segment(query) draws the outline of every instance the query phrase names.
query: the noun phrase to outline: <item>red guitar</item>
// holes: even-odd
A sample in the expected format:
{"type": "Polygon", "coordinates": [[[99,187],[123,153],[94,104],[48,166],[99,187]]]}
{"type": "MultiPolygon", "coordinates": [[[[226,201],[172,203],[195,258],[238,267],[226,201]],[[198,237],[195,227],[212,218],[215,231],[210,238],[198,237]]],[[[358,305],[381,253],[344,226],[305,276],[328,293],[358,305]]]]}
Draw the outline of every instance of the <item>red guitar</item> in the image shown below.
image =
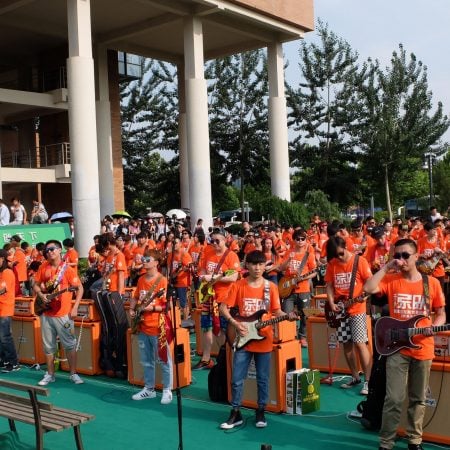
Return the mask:
{"type": "Polygon", "coordinates": [[[328,301],[325,302],[324,309],[325,317],[328,323],[328,326],[332,328],[338,328],[342,322],[348,317],[347,309],[352,305],[356,303],[360,303],[364,302],[367,296],[367,293],[363,293],[359,296],[354,298],[348,299],[344,296],[342,296],[335,300],[335,304],[340,307],[340,311],[336,312],[332,310],[328,301]]]}
{"type": "MultiPolygon", "coordinates": [[[[412,342],[412,336],[419,334],[424,334],[425,328],[420,328],[416,327],[419,320],[426,318],[422,314],[409,319],[401,320],[389,317],[382,317],[376,321],[374,332],[375,338],[375,346],[377,351],[380,355],[389,356],[404,348],[418,349],[420,346],[412,342]]],[[[432,326],[431,328],[433,332],[437,332],[450,330],[450,324],[446,324],[439,326],[432,326]]]]}

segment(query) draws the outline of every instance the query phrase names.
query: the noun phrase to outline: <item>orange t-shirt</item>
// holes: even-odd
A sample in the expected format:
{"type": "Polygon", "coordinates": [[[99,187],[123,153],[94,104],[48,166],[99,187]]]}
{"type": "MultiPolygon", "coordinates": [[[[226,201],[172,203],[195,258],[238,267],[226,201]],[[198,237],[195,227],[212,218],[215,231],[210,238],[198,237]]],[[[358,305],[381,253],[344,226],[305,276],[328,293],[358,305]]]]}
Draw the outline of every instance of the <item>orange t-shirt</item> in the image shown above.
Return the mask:
{"type": "MultiPolygon", "coordinates": [[[[168,283],[166,278],[159,274],[154,279],[147,280],[145,275],[141,276],[138,281],[137,286],[134,292],[134,298],[138,301],[144,299],[148,291],[152,289],[152,295],[161,289],[165,289],[166,293],[168,283]],[[158,281],[158,284],[154,284],[158,281]]],[[[141,332],[148,335],[155,336],[159,334],[159,320],[160,312],[153,312],[145,311],[142,316],[142,320],[139,325],[138,328],[141,332]]],[[[153,299],[153,300],[150,304],[154,306],[161,306],[165,310],[167,300],[165,295],[153,299]]]]}
{"type": "MultiPolygon", "coordinates": [[[[272,283],[266,280],[257,288],[249,286],[247,277],[232,284],[231,288],[229,289],[228,294],[223,301],[231,308],[237,306],[239,310],[239,315],[243,317],[248,317],[260,310],[266,310],[269,314],[263,316],[263,320],[270,318],[272,312],[280,309],[280,301],[277,287],[272,283]],[[265,298],[265,288],[267,282],[269,290],[270,305],[266,305],[265,298]]],[[[250,342],[245,348],[248,352],[271,352],[273,345],[273,330],[272,325],[259,329],[259,334],[265,337],[265,339],[250,342]]]]}
{"type": "Polygon", "coordinates": [[[16,248],[15,251],[13,260],[17,263],[15,267],[18,275],[18,281],[20,282],[27,281],[27,268],[26,257],[24,251],[20,248],[16,248]]]}
{"type": "MultiPolygon", "coordinates": [[[[223,255],[218,255],[214,252],[207,252],[201,262],[201,267],[204,273],[209,274],[213,274],[218,264],[221,260],[223,255]]],[[[232,270],[238,272],[240,271],[240,262],[236,253],[232,251],[229,251],[219,269],[218,274],[224,273],[228,270],[232,270]]],[[[224,283],[219,281],[214,284],[215,297],[217,302],[223,301],[226,297],[231,283],[224,283]]]]}
{"type": "Polygon", "coordinates": [[[168,265],[170,268],[169,273],[172,277],[176,273],[180,266],[184,267],[183,268],[176,277],[175,283],[175,287],[189,287],[190,283],[189,271],[183,269],[187,269],[192,262],[192,258],[190,254],[184,251],[174,252],[168,255],[168,265]]]}
{"type": "MultiPolygon", "coordinates": [[[[335,298],[335,302],[341,296],[348,298],[349,294],[351,277],[355,255],[354,255],[346,262],[342,262],[337,257],[328,262],[327,268],[325,276],[325,282],[333,284],[335,298]]],[[[358,266],[356,274],[353,292],[353,298],[360,296],[362,294],[364,284],[372,275],[369,264],[364,257],[359,257],[358,266]]],[[[366,307],[365,302],[359,303],[359,302],[348,307],[347,312],[352,315],[362,314],[366,312],[366,307]]]]}
{"type": "MultiPolygon", "coordinates": [[[[67,315],[71,311],[73,294],[72,292],[65,292],[51,301],[50,305],[51,309],[43,313],[47,316],[56,317],[61,317],[67,315]]],[[[54,267],[46,260],[40,267],[35,277],[35,281],[38,283],[45,283],[51,280],[55,280],[60,266],[54,267]]],[[[75,270],[67,265],[59,284],[59,289],[62,290],[71,286],[81,286],[81,283],[75,270]]]]}
{"type": "MultiPolygon", "coordinates": [[[[118,251],[114,255],[112,254],[108,255],[106,259],[105,265],[105,269],[106,273],[112,268],[110,275],[109,273],[110,285],[109,289],[112,293],[114,291],[118,291],[118,282],[119,272],[124,272],[124,280],[127,276],[127,270],[125,257],[122,252],[118,251]]],[[[124,282],[123,290],[118,293],[124,294],[125,283],[124,282]]]]}
{"type": "Polygon", "coordinates": [[[73,248],[70,248],[66,253],[63,258],[64,261],[70,264],[76,264],[75,266],[71,266],[73,269],[77,271],[77,267],[79,258],[78,252],[73,248]]]}
{"type": "MultiPolygon", "coordinates": [[[[437,247],[441,248],[437,239],[436,242],[429,242],[427,236],[424,236],[417,241],[417,250],[419,254],[423,254],[427,258],[432,258],[434,255],[434,249],[437,247]]],[[[432,273],[433,277],[445,277],[445,270],[442,261],[440,259],[432,273]]]]}
{"type": "MultiPolygon", "coordinates": [[[[301,274],[298,273],[299,268],[304,257],[305,256],[307,247],[305,247],[305,251],[297,252],[298,251],[293,251],[286,254],[283,262],[284,262],[291,258],[288,266],[285,272],[285,276],[294,277],[299,275],[303,275],[310,272],[316,268],[316,264],[315,253],[311,248],[307,248],[309,253],[301,274]]],[[[306,293],[310,292],[310,283],[309,279],[298,282],[294,291],[296,293],[306,293]]]]}
{"type": "MultiPolygon", "coordinates": [[[[418,315],[428,316],[418,322],[418,327],[429,327],[431,323],[424,296],[423,281],[410,282],[404,279],[402,274],[387,274],[379,284],[380,293],[388,295],[390,316],[402,320],[409,319],[418,315]]],[[[402,349],[401,353],[419,360],[432,360],[434,357],[434,340],[433,336],[416,335],[412,337],[413,343],[421,346],[421,349],[402,349]]],[[[428,276],[429,288],[429,301],[431,310],[445,306],[445,299],[439,281],[433,277],[428,276]]]]}
{"type": "Polygon", "coordinates": [[[5,268],[0,274],[0,290],[6,289],[6,292],[0,295],[0,317],[9,317],[14,315],[15,301],[15,284],[16,282],[14,273],[11,269],[5,268]]]}

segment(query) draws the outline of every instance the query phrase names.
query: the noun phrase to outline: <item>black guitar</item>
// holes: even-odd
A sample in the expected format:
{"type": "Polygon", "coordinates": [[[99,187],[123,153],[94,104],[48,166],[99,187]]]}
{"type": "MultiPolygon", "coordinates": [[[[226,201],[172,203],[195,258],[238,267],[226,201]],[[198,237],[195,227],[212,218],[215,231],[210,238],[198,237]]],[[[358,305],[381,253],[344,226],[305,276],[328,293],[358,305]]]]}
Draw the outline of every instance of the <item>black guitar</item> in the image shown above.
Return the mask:
{"type": "Polygon", "coordinates": [[[78,286],[77,288],[72,286],[61,290],[47,295],[46,301],[42,300],[38,295],[35,300],[34,311],[36,315],[40,316],[46,311],[51,310],[51,304],[53,300],[61,295],[66,292],[74,292],[78,290],[78,286]]]}

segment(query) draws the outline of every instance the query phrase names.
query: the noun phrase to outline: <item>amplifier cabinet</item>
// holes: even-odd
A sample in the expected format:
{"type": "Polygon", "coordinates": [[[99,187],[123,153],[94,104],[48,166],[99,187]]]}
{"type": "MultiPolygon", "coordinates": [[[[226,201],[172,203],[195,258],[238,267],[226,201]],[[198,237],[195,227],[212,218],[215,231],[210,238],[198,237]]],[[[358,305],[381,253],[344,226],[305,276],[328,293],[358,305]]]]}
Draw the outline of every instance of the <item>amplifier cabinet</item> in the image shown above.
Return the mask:
{"type": "MultiPolygon", "coordinates": [[[[338,342],[337,337],[337,330],[333,328],[328,327],[325,317],[309,317],[307,320],[307,337],[308,345],[309,367],[312,369],[317,369],[324,372],[351,374],[346,361],[344,353],[343,345],[338,342]]],[[[371,319],[367,315],[368,343],[370,353],[372,354],[372,334],[371,319]]],[[[358,363],[359,370],[361,368],[359,362],[358,363]]]]}
{"type": "MultiPolygon", "coordinates": [[[[177,337],[177,354],[180,388],[190,385],[192,380],[189,335],[189,330],[182,328],[176,329],[177,337]]],[[[140,357],[138,343],[138,334],[132,334],[130,328],[127,332],[127,347],[128,369],[128,379],[129,383],[140,386],[144,386],[143,368],[140,362],[140,357]]],[[[155,384],[155,388],[162,389],[162,375],[160,365],[156,362],[155,384]]],[[[174,341],[170,346],[173,364],[173,387],[176,388],[176,372],[174,350],[174,341]]]]}
{"type": "MultiPolygon", "coordinates": [[[[431,369],[429,385],[426,396],[426,406],[423,424],[423,440],[443,444],[450,444],[449,410],[448,407],[448,395],[450,388],[450,363],[434,362],[431,369]]],[[[405,435],[407,402],[407,397],[403,407],[399,430],[399,435],[405,435]]]]}
{"type": "Polygon", "coordinates": [[[14,316],[26,316],[31,317],[35,316],[34,307],[34,301],[35,301],[34,297],[16,297],[15,300],[14,316]]]}
{"type": "Polygon", "coordinates": [[[273,343],[280,343],[295,340],[297,336],[297,321],[289,321],[285,320],[287,321],[282,321],[273,325],[273,343]]]}
{"type": "MultiPolygon", "coordinates": [[[[77,312],[77,316],[74,318],[75,322],[98,322],[101,320],[95,304],[94,300],[88,299],[82,299],[79,304],[78,310],[77,312]]],[[[72,304],[76,303],[72,300],[72,304]]]]}
{"type": "MultiPolygon", "coordinates": [[[[99,365],[100,359],[100,338],[101,324],[98,322],[90,322],[81,324],[80,322],[75,322],[75,336],[80,343],[77,353],[77,360],[76,371],[82,374],[95,375],[103,373],[99,365]]],[[[62,360],[60,366],[62,370],[69,371],[69,366],[67,361],[62,360]]],[[[65,352],[61,345],[60,355],[62,359],[65,359],[65,352]]]]}
{"type": "Polygon", "coordinates": [[[26,364],[41,364],[47,362],[43,350],[41,334],[40,321],[38,317],[13,316],[12,321],[12,333],[14,341],[19,358],[19,362],[26,364]]]}
{"type": "Polygon", "coordinates": [[[445,332],[440,332],[435,334],[434,336],[435,356],[434,361],[437,362],[437,361],[450,363],[450,330],[445,332]]]}
{"type": "Polygon", "coordinates": [[[320,294],[316,295],[313,295],[311,301],[311,307],[320,311],[320,316],[324,316],[324,312],[325,304],[327,301],[327,295],[325,294],[320,294]]]}
{"type": "MultiPolygon", "coordinates": [[[[265,410],[275,412],[286,412],[286,373],[295,370],[300,369],[302,365],[300,343],[296,340],[274,345],[272,350],[270,370],[269,387],[269,397],[265,410]]],[[[249,368],[247,378],[244,383],[242,399],[242,405],[251,408],[257,408],[257,393],[256,370],[253,358],[249,368]]],[[[229,345],[227,345],[227,369],[228,391],[228,399],[231,403],[232,390],[231,392],[231,384],[233,360],[233,351],[229,345]]]]}
{"type": "MultiPolygon", "coordinates": [[[[195,332],[195,350],[198,355],[203,355],[203,346],[201,326],[201,309],[193,309],[191,312],[191,316],[194,322],[195,332]]],[[[217,356],[219,353],[220,347],[215,336],[213,336],[213,342],[211,350],[211,356],[217,356]]]]}

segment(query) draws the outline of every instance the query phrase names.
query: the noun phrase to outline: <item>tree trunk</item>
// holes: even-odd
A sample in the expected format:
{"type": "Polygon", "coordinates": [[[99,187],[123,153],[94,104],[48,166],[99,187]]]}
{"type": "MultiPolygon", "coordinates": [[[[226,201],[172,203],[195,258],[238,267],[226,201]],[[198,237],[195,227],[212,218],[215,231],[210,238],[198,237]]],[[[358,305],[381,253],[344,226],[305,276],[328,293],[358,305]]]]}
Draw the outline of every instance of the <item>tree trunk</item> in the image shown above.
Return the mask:
{"type": "Polygon", "coordinates": [[[385,168],[385,179],[386,199],[386,205],[389,217],[389,219],[392,223],[393,216],[392,215],[392,211],[389,186],[388,172],[388,168],[386,163],[385,168]]]}

